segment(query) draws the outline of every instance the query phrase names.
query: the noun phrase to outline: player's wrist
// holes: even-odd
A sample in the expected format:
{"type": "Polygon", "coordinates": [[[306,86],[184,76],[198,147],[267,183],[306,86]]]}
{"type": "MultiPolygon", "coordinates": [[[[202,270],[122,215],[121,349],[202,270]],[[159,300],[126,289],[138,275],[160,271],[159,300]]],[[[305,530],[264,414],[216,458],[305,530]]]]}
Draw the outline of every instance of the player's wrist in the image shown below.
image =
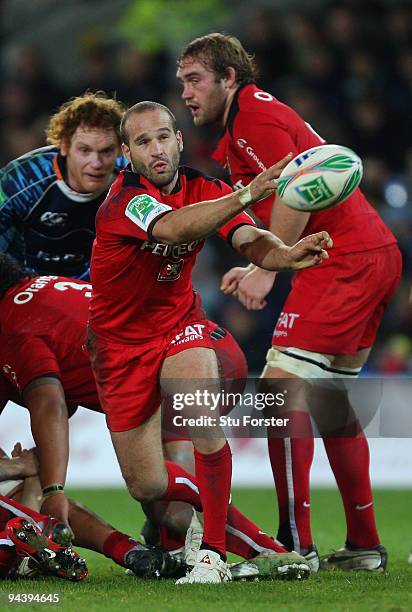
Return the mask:
{"type": "Polygon", "coordinates": [[[250,185],[247,186],[241,189],[236,192],[239,198],[239,200],[243,207],[245,207],[245,208],[251,204],[255,201],[251,193],[251,190],[250,185]]]}
{"type": "Polygon", "coordinates": [[[64,485],[61,483],[52,483],[42,488],[42,495],[43,501],[53,496],[58,495],[64,495],[64,485]]]}

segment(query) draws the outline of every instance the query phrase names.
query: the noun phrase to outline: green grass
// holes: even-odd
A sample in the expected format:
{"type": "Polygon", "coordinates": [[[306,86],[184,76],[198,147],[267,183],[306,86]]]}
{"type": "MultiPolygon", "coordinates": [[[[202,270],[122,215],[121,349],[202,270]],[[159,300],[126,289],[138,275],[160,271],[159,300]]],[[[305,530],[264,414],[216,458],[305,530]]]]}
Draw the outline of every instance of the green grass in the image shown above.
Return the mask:
{"type": "MultiPolygon", "coordinates": [[[[412,610],[412,567],[405,562],[412,542],[412,490],[376,491],[375,498],[378,524],[382,540],[389,552],[389,568],[385,574],[354,573],[346,572],[320,573],[301,583],[291,582],[269,582],[177,587],[171,582],[140,581],[124,575],[123,569],[100,555],[82,550],[88,561],[90,575],[84,583],[76,584],[50,578],[39,582],[21,581],[17,583],[6,582],[0,583],[0,608],[10,610],[17,609],[38,610],[46,605],[7,605],[7,594],[12,592],[39,593],[58,592],[63,600],[58,609],[78,612],[144,610],[148,612],[159,610],[188,612],[221,609],[234,611],[255,610],[274,610],[295,612],[316,610],[380,612],[384,610],[396,612],[412,610]]],[[[136,536],[142,523],[141,511],[125,492],[117,490],[80,490],[70,492],[72,496],[88,505],[121,530],[136,536]]],[[[320,553],[342,546],[345,537],[343,513],[337,493],[329,490],[318,490],[313,492],[312,503],[313,530],[320,553]]],[[[234,491],[234,502],[262,527],[272,534],[277,519],[273,492],[265,489],[249,490],[243,489],[234,491]]]]}

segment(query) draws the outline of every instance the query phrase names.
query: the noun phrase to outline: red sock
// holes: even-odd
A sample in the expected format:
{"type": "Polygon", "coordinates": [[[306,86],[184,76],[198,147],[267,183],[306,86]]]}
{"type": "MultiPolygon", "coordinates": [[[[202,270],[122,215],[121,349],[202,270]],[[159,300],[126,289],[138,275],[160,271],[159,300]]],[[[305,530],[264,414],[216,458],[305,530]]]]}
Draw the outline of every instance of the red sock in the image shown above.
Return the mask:
{"type": "Polygon", "coordinates": [[[110,558],[120,565],[125,566],[125,558],[128,552],[129,552],[133,549],[144,549],[144,546],[132,538],[118,531],[113,531],[106,539],[103,545],[103,551],[104,555],[110,558]]]}
{"type": "Polygon", "coordinates": [[[202,511],[202,506],[199,494],[199,490],[196,478],[190,474],[179,465],[170,461],[165,461],[166,468],[168,472],[169,479],[167,488],[161,499],[169,501],[183,501],[188,503],[195,507],[197,510],[202,511]]]}
{"type": "MultiPolygon", "coordinates": [[[[264,549],[273,550],[285,553],[285,549],[263,532],[234,506],[230,504],[227,517],[226,537],[227,549],[231,552],[247,558],[251,558],[264,549]]],[[[202,510],[197,479],[176,464],[166,461],[166,466],[169,473],[169,486],[162,499],[178,499],[188,502],[198,510],[202,510]]],[[[203,538],[210,546],[214,546],[210,539],[214,540],[205,527],[204,532],[209,534],[203,538]]],[[[212,487],[211,496],[217,500],[216,489],[212,487]]],[[[225,447],[219,452],[211,455],[212,461],[215,456],[224,451],[225,447]]],[[[215,546],[218,550],[223,552],[221,548],[215,546]]],[[[200,457],[206,456],[199,453],[200,457]]],[[[217,505],[221,503],[218,499],[217,505]]],[[[205,514],[205,525],[206,523],[206,512],[205,514]]],[[[212,523],[214,522],[212,514],[212,523]]],[[[195,450],[195,458],[197,454],[195,450]]]]}
{"type": "Polygon", "coordinates": [[[269,551],[282,552],[288,552],[276,541],[263,532],[234,506],[230,505],[228,511],[226,531],[226,544],[227,550],[245,558],[249,559],[260,553],[269,551]]]}
{"type": "MultiPolygon", "coordinates": [[[[270,437],[270,430],[268,430],[268,443],[269,455],[275,482],[279,509],[279,528],[277,536],[278,540],[290,550],[303,551],[313,543],[310,524],[310,473],[314,452],[314,441],[312,437],[300,437],[282,438],[270,437]]],[[[287,414],[290,418],[290,430],[292,436],[307,435],[312,432],[310,417],[305,411],[293,411],[287,414]]]]}
{"type": "Polygon", "coordinates": [[[178,550],[183,547],[185,543],[185,539],[184,535],[178,536],[179,535],[174,536],[170,534],[165,526],[160,526],[159,529],[160,533],[160,537],[161,547],[165,550],[169,551],[174,551],[178,550]]]}
{"type": "Polygon", "coordinates": [[[232,459],[230,447],[227,442],[220,450],[211,454],[204,454],[194,450],[196,475],[204,513],[204,525],[203,542],[205,549],[207,545],[225,555],[226,553],[226,534],[225,534],[231,485],[232,459]]]}
{"type": "Polygon", "coordinates": [[[356,547],[370,548],[379,545],[379,540],[374,515],[373,498],[369,473],[369,449],[367,441],[363,434],[359,437],[345,438],[327,438],[323,439],[328,458],[332,469],[344,504],[347,526],[347,542],[356,547]]]}
{"type": "Polygon", "coordinates": [[[23,516],[29,517],[35,521],[39,523],[47,519],[46,515],[41,514],[17,502],[10,498],[0,495],[0,517],[1,523],[0,527],[4,527],[5,523],[13,516],[23,516]]]}

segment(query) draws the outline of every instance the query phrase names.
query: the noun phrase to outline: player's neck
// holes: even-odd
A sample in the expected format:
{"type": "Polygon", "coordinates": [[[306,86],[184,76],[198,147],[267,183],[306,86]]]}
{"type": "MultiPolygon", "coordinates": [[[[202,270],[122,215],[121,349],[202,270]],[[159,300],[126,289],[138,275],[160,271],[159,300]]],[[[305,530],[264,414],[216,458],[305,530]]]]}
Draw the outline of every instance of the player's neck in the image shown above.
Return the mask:
{"type": "Polygon", "coordinates": [[[160,188],[160,192],[165,195],[169,194],[172,192],[176,185],[179,175],[177,170],[176,173],[174,177],[171,182],[164,186],[160,188]]]}
{"type": "Polygon", "coordinates": [[[231,105],[232,105],[233,99],[235,95],[239,88],[240,87],[236,86],[228,92],[228,95],[226,100],[225,105],[222,121],[224,127],[226,125],[231,105]]]}

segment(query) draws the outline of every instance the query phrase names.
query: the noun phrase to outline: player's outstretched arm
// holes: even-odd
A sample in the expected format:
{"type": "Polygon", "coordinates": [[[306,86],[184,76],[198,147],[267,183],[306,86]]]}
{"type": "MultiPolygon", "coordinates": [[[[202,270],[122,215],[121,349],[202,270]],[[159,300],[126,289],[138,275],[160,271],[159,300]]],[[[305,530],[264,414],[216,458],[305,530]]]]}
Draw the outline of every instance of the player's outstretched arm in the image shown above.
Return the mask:
{"type": "MultiPolygon", "coordinates": [[[[39,473],[42,489],[59,484],[64,486],[65,482],[69,455],[69,441],[68,414],[63,387],[58,379],[49,377],[41,377],[32,382],[24,391],[23,397],[25,404],[30,412],[32,434],[36,444],[39,467],[39,473]]],[[[44,498],[41,509],[43,513],[51,515],[68,525],[68,502],[63,490],[44,498]]]]}
{"type": "Polygon", "coordinates": [[[257,176],[247,187],[217,199],[195,203],[173,211],[159,218],[152,227],[152,235],[156,241],[168,244],[180,244],[204,238],[213,233],[250,205],[269,196],[276,191],[278,178],[282,170],[292,158],[290,153],[286,157],[257,176]]]}
{"type": "Polygon", "coordinates": [[[270,232],[251,226],[241,226],[234,234],[232,240],[233,246],[244,256],[257,266],[266,270],[297,270],[317,265],[329,257],[326,248],[331,248],[333,243],[327,231],[307,236],[292,246],[287,246],[276,236],[270,232]]]}

